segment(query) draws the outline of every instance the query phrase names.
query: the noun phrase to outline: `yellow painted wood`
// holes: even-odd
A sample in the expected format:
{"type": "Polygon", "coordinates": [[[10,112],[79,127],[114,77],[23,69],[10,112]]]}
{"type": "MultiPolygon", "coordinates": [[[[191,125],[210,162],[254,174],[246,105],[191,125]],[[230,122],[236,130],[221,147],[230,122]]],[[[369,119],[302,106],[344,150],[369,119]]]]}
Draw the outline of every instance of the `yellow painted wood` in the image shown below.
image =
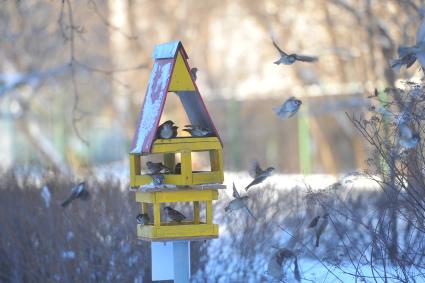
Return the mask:
{"type": "Polygon", "coordinates": [[[168,153],[164,154],[164,165],[171,170],[174,171],[175,163],[175,154],[173,153],[168,153]]]}
{"type": "Polygon", "coordinates": [[[179,51],[176,58],[174,65],[173,73],[172,73],[168,91],[170,92],[179,91],[194,91],[195,87],[190,75],[189,71],[184,61],[180,51],[179,51]]]}
{"type": "Polygon", "coordinates": [[[193,203],[194,207],[193,214],[194,224],[199,224],[200,222],[200,205],[199,201],[194,201],[193,203]]]}
{"type": "Polygon", "coordinates": [[[154,203],[154,226],[159,226],[160,224],[160,203],[154,203]]]}
{"type": "Polygon", "coordinates": [[[179,238],[184,237],[190,239],[191,237],[210,236],[218,236],[219,228],[217,224],[195,224],[183,223],[179,225],[164,225],[163,226],[161,222],[161,226],[143,225],[137,224],[137,236],[140,237],[155,239],[166,238],[172,239],[173,238],[179,238]]]}
{"type": "Polygon", "coordinates": [[[192,168],[191,151],[187,150],[183,150],[181,153],[181,176],[183,177],[183,181],[188,184],[193,184],[192,179],[192,168]]]}
{"type": "Polygon", "coordinates": [[[130,155],[130,186],[133,187],[137,186],[136,176],[141,174],[141,170],[140,157],[139,155],[131,154],[130,155]]]}
{"type": "Polygon", "coordinates": [[[217,190],[181,190],[177,191],[171,191],[167,192],[163,191],[159,192],[150,192],[136,191],[136,202],[147,203],[157,203],[180,202],[205,201],[210,200],[218,200],[218,194],[217,190]]]}
{"type": "Polygon", "coordinates": [[[141,203],[141,213],[144,214],[148,214],[149,212],[149,210],[148,203],[141,203]]]}
{"type": "Polygon", "coordinates": [[[213,214],[212,207],[212,201],[206,201],[206,223],[208,224],[212,224],[212,215],[213,217],[212,212],[213,214]]]}
{"type": "Polygon", "coordinates": [[[188,143],[194,143],[213,142],[218,142],[220,143],[218,138],[216,137],[176,137],[178,138],[164,139],[156,139],[154,142],[154,144],[169,144],[188,143]]]}
{"type": "Polygon", "coordinates": [[[187,143],[165,144],[158,144],[154,143],[152,147],[152,153],[161,153],[180,152],[185,150],[196,151],[206,151],[216,149],[216,150],[221,149],[221,144],[218,142],[203,142],[201,143],[187,143]]]}
{"type": "MultiPolygon", "coordinates": [[[[186,138],[164,139],[157,139],[154,143],[152,149],[152,153],[164,154],[164,162],[167,167],[174,168],[175,162],[175,153],[181,153],[182,174],[165,174],[164,184],[174,184],[180,186],[199,184],[220,183],[224,182],[223,166],[222,147],[217,137],[206,137],[204,138],[186,138]],[[191,152],[196,152],[199,151],[210,151],[211,168],[213,172],[209,173],[192,173],[191,152]]],[[[130,154],[130,187],[136,187],[151,183],[153,179],[147,175],[141,175],[140,155],[130,154]]]]}
{"type": "Polygon", "coordinates": [[[221,183],[223,178],[223,176],[222,172],[204,172],[200,173],[193,173],[192,176],[192,184],[200,184],[217,183],[221,183]]]}

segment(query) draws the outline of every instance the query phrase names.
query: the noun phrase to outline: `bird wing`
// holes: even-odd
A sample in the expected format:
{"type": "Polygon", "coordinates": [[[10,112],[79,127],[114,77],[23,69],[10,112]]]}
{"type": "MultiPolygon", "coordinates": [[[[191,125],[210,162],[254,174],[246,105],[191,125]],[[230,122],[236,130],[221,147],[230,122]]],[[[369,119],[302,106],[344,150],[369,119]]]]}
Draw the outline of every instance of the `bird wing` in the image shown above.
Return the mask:
{"type": "Polygon", "coordinates": [[[233,184],[233,197],[236,198],[240,198],[240,195],[237,190],[234,183],[233,184]]]}
{"type": "Polygon", "coordinates": [[[314,56],[300,55],[294,54],[294,55],[296,59],[296,60],[306,62],[313,62],[318,60],[318,58],[314,56]]]}
{"type": "Polygon", "coordinates": [[[281,49],[279,47],[275,42],[273,39],[272,43],[273,41],[273,44],[277,50],[278,50],[281,55],[283,55],[287,56],[287,53],[286,53],[281,49]]]}
{"type": "Polygon", "coordinates": [[[316,226],[320,218],[320,216],[316,216],[310,223],[308,227],[308,228],[312,228],[316,226]]]}
{"type": "Polygon", "coordinates": [[[256,178],[257,176],[263,172],[264,171],[260,168],[259,163],[257,160],[254,160],[251,165],[250,169],[249,170],[249,174],[252,178],[256,178]]]}

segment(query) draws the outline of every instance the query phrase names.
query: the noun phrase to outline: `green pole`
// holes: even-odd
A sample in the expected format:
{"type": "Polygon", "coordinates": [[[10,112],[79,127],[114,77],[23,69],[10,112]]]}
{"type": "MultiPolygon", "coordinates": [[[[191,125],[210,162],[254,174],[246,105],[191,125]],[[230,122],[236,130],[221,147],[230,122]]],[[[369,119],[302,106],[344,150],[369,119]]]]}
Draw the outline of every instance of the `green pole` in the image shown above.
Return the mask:
{"type": "Polygon", "coordinates": [[[300,172],[303,174],[311,174],[312,170],[311,153],[311,138],[310,133],[309,118],[307,114],[308,113],[308,109],[306,105],[303,105],[304,110],[298,115],[298,136],[299,152],[299,156],[300,172]]]}

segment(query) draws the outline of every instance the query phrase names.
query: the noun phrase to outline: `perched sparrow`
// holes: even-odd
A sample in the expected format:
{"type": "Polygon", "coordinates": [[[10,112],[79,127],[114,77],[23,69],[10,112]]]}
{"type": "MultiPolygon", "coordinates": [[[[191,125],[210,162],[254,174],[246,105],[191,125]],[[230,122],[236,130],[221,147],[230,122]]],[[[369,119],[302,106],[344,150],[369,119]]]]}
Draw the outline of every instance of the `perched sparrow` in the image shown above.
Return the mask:
{"type": "Polygon", "coordinates": [[[213,133],[210,129],[196,125],[187,125],[186,124],[185,129],[182,130],[188,132],[194,137],[204,137],[212,135],[213,133]]]}
{"type": "Polygon", "coordinates": [[[282,119],[289,118],[296,114],[302,104],[302,101],[293,97],[289,97],[280,107],[274,108],[275,113],[282,119]]]}
{"type": "Polygon", "coordinates": [[[181,163],[177,163],[175,166],[174,171],[175,174],[181,174],[181,163]]]}
{"type": "Polygon", "coordinates": [[[162,174],[166,173],[170,173],[170,169],[163,165],[161,162],[157,163],[149,161],[145,163],[147,164],[146,165],[150,175],[162,174]]]}
{"type": "Polygon", "coordinates": [[[406,65],[406,68],[408,68],[418,59],[423,70],[425,67],[425,19],[423,19],[417,30],[416,35],[416,44],[412,46],[400,46],[398,49],[398,54],[400,58],[394,60],[390,60],[391,67],[397,71],[399,71],[402,65],[406,65]]]}
{"type": "Polygon", "coordinates": [[[317,216],[313,219],[308,227],[309,228],[313,228],[315,229],[316,237],[316,247],[319,247],[320,238],[327,226],[329,221],[329,213],[326,213],[322,216],[317,216]]]}
{"type": "Polygon", "coordinates": [[[168,217],[169,218],[174,221],[179,222],[179,223],[185,219],[187,218],[180,212],[168,206],[167,206],[163,208],[166,212],[168,217]]]}
{"type": "Polygon", "coordinates": [[[238,210],[242,208],[246,208],[246,209],[251,216],[255,219],[257,219],[249,209],[246,204],[248,200],[248,196],[246,195],[241,197],[236,188],[234,182],[233,185],[233,195],[234,199],[230,201],[228,205],[225,208],[225,212],[230,212],[236,210],[238,210]]]}
{"type": "Polygon", "coordinates": [[[308,62],[313,62],[318,60],[318,58],[317,57],[309,56],[294,54],[288,54],[281,50],[277,44],[273,41],[273,44],[279,52],[281,57],[280,59],[274,62],[274,64],[280,65],[278,64],[290,65],[297,61],[308,62]]]}
{"type": "Polygon", "coordinates": [[[275,168],[273,167],[269,167],[265,170],[262,170],[259,165],[257,161],[255,161],[254,164],[254,169],[251,175],[254,179],[245,189],[247,191],[249,188],[262,182],[268,177],[271,175],[275,168]]]}
{"type": "Polygon", "coordinates": [[[195,82],[197,78],[197,74],[198,68],[194,67],[195,68],[191,68],[190,72],[194,80],[195,82]]]}
{"type": "Polygon", "coordinates": [[[158,174],[154,174],[149,176],[153,177],[152,178],[153,183],[157,186],[158,186],[162,185],[165,177],[163,176],[165,175],[158,174]]]}
{"type": "Polygon", "coordinates": [[[157,134],[157,138],[166,139],[175,138],[177,135],[177,131],[178,127],[176,126],[174,126],[174,122],[170,120],[167,120],[158,127],[157,134]]]}
{"type": "Polygon", "coordinates": [[[136,218],[137,223],[142,225],[146,225],[149,224],[150,220],[149,215],[145,213],[141,214],[138,214],[136,218]]]}
{"type": "Polygon", "coordinates": [[[72,188],[70,196],[65,200],[61,203],[62,207],[66,207],[67,206],[75,199],[79,198],[83,200],[84,200],[88,199],[89,195],[89,193],[86,189],[86,183],[84,182],[82,182],[77,185],[77,186],[72,188]]]}

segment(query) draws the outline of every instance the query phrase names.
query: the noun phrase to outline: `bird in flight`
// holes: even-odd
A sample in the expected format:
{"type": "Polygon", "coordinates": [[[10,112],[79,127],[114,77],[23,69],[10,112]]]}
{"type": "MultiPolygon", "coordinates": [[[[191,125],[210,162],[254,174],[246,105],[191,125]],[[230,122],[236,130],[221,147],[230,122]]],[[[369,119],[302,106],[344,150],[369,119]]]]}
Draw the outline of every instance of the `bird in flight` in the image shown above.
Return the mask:
{"type": "Polygon", "coordinates": [[[254,161],[253,163],[253,167],[250,171],[250,175],[255,179],[245,188],[246,191],[253,186],[259,184],[269,177],[275,169],[274,167],[269,167],[263,171],[259,165],[258,161],[254,161]]]}
{"type": "Polygon", "coordinates": [[[240,196],[240,195],[236,188],[234,182],[233,185],[233,194],[232,194],[234,198],[235,199],[231,200],[225,208],[225,212],[229,212],[243,208],[245,208],[250,215],[251,216],[255,219],[257,219],[250,210],[247,206],[247,202],[249,197],[247,195],[243,196],[240,196]]]}
{"type": "Polygon", "coordinates": [[[72,201],[78,198],[84,200],[88,199],[89,195],[89,193],[86,188],[86,184],[85,182],[81,182],[76,186],[72,188],[70,196],[67,199],[62,202],[61,206],[64,207],[68,206],[72,201]]]}
{"type": "Polygon", "coordinates": [[[289,118],[295,115],[298,111],[302,104],[302,101],[294,97],[290,97],[279,107],[274,108],[275,113],[282,119],[289,118]]]}
{"type": "Polygon", "coordinates": [[[281,64],[287,65],[291,65],[297,61],[306,62],[314,62],[318,60],[318,58],[314,56],[301,55],[293,53],[294,54],[288,54],[281,49],[276,43],[273,39],[273,44],[275,47],[279,52],[281,57],[276,61],[273,63],[278,65],[281,64]]]}

